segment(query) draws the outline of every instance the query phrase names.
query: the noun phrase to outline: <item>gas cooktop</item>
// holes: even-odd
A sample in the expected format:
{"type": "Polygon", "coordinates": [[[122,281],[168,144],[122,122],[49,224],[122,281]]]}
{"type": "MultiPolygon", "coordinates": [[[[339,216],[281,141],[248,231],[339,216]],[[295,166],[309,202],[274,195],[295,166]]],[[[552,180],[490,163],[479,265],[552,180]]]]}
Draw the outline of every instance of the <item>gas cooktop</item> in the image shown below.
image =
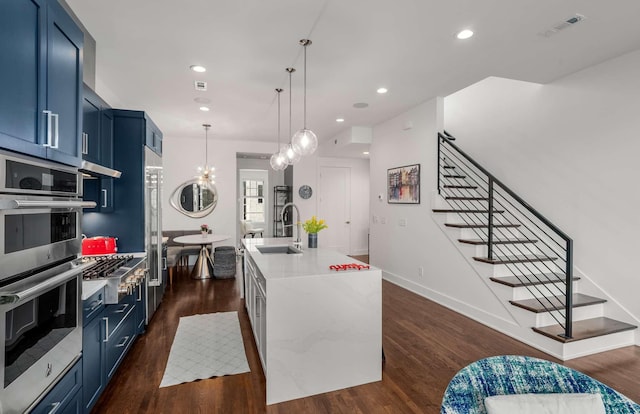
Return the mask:
{"type": "Polygon", "coordinates": [[[146,259],[143,257],[137,257],[133,254],[122,255],[88,256],[84,256],[80,259],[81,263],[93,263],[83,271],[83,279],[87,280],[102,279],[116,277],[120,278],[131,270],[135,268],[146,259]]]}
{"type": "Polygon", "coordinates": [[[84,256],[80,259],[81,263],[89,263],[88,267],[83,270],[82,276],[84,281],[105,281],[105,303],[117,303],[123,296],[132,294],[135,288],[143,283],[147,273],[146,264],[146,257],[135,254],[119,255],[93,256],[84,256]]]}

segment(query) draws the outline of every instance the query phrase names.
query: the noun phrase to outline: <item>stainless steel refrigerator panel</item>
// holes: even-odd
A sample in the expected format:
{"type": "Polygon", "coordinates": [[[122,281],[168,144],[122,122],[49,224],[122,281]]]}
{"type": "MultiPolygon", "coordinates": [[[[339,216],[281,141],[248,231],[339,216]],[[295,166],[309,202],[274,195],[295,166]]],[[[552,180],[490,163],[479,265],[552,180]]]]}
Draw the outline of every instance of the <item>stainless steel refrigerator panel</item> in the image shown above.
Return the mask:
{"type": "Polygon", "coordinates": [[[145,249],[147,254],[149,270],[149,276],[147,280],[147,325],[161,301],[164,291],[164,282],[162,279],[162,230],[161,197],[163,174],[162,161],[161,157],[145,146],[145,249]]]}

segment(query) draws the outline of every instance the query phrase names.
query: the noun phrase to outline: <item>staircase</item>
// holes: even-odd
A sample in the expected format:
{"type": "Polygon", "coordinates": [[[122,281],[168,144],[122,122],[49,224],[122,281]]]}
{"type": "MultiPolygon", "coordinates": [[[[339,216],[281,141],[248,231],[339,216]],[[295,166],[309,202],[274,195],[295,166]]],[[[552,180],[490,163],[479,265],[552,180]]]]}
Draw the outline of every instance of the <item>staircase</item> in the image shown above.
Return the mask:
{"type": "MultiPolygon", "coordinates": [[[[577,292],[582,279],[573,275],[573,240],[454,144],[455,138],[446,133],[438,135],[438,200],[443,208],[432,209],[436,215],[445,215],[444,228],[459,232],[455,238],[460,246],[469,246],[476,253],[470,257],[481,274],[489,274],[490,288],[504,297],[504,289],[512,289],[508,301],[516,320],[525,324],[546,339],[568,344],[600,337],[607,344],[597,344],[598,349],[609,349],[633,343],[633,332],[638,326],[604,316],[606,299],[577,292]]],[[[459,247],[463,253],[469,254],[469,248],[459,247]]]]}

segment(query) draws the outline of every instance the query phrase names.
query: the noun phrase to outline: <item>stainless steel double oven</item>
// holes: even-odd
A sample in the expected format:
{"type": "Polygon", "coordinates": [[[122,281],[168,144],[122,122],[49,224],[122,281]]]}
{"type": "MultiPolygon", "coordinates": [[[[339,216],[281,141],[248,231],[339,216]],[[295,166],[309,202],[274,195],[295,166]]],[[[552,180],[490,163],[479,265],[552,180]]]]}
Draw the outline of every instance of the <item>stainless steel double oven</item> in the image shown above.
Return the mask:
{"type": "Polygon", "coordinates": [[[82,178],[77,169],[0,150],[0,412],[23,412],[33,406],[80,357],[82,348],[81,277],[83,266],[78,259],[81,249],[81,231],[82,207],[94,207],[96,203],[82,201],[82,178]]]}

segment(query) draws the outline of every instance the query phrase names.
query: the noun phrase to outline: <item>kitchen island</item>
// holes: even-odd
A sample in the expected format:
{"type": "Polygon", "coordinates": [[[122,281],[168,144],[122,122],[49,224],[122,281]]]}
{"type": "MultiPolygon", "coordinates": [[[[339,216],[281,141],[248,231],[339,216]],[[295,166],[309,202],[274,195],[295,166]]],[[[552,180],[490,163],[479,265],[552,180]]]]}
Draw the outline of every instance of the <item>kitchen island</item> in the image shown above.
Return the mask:
{"type": "Polygon", "coordinates": [[[303,248],[301,254],[261,253],[262,246],[284,246],[290,243],[290,239],[280,238],[243,239],[245,250],[245,301],[266,379],[266,403],[272,404],[381,380],[382,324],[381,270],[373,267],[367,269],[331,270],[330,266],[350,263],[365,264],[332,250],[303,248]]]}

